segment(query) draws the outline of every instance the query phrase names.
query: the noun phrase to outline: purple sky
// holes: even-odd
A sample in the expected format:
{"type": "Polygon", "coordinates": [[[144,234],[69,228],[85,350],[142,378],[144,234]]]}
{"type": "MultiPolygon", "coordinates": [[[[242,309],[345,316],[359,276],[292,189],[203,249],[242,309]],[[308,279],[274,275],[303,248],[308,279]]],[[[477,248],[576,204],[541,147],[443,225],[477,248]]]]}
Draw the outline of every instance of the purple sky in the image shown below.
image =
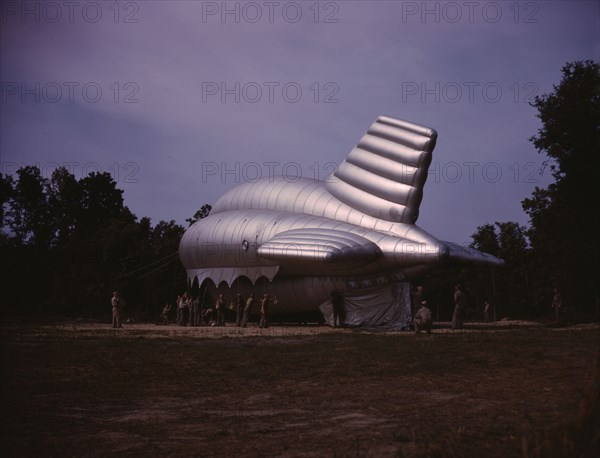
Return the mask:
{"type": "Polygon", "coordinates": [[[512,220],[527,223],[520,202],[538,186],[550,183],[549,168],[540,175],[543,159],[527,140],[540,127],[535,110],[526,103],[535,95],[551,91],[566,61],[599,59],[599,5],[598,1],[466,2],[337,1],[313,2],[226,2],[160,1],[112,2],[2,2],[0,71],[1,83],[0,156],[2,172],[9,175],[22,165],[38,164],[47,177],[58,164],[70,166],[77,178],[90,171],[110,171],[125,193],[125,202],[138,217],[149,216],[153,222],[174,219],[181,224],[204,203],[211,203],[238,182],[270,174],[326,178],[333,165],[342,161],[378,115],[386,114],[438,129],[439,137],[417,224],[440,238],[466,244],[477,226],[488,222],[512,220]]]}

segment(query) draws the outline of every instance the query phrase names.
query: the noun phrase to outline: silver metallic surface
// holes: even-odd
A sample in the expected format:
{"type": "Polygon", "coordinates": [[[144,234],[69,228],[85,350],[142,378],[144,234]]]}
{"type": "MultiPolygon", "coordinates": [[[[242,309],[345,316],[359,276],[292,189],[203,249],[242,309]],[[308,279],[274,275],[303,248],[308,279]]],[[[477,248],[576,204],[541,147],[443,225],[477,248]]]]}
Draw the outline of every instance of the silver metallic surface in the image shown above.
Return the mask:
{"type": "Polygon", "coordinates": [[[319,309],[329,318],[328,297],[335,288],[344,295],[349,305],[357,304],[349,322],[355,324],[403,326],[410,318],[407,314],[405,279],[426,273],[449,262],[476,266],[501,265],[502,261],[488,254],[437,239],[415,225],[437,135],[436,130],[381,115],[338,168],[325,182],[304,178],[270,177],[251,183],[244,183],[225,193],[216,203],[210,215],[191,226],[182,237],[179,251],[190,281],[196,279],[200,285],[209,280],[222,292],[231,296],[238,292],[277,295],[279,299],[277,313],[296,313],[319,309]]]}

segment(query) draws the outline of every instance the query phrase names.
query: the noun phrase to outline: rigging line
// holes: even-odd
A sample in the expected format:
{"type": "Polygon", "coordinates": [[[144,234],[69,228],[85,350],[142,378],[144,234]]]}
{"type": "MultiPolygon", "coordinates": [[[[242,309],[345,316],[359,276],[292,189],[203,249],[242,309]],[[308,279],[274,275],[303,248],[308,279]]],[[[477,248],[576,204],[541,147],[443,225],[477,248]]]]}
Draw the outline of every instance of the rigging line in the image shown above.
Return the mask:
{"type": "Polygon", "coordinates": [[[178,260],[178,258],[173,258],[173,259],[169,261],[161,266],[149,272],[138,277],[138,280],[141,279],[145,278],[150,275],[154,273],[163,269],[172,263],[178,260]]]}
{"type": "Polygon", "coordinates": [[[173,285],[165,285],[160,287],[151,289],[146,289],[145,292],[149,294],[159,293],[169,289],[171,289],[175,291],[175,289],[173,285]]]}
{"type": "Polygon", "coordinates": [[[133,274],[151,267],[167,259],[176,255],[178,255],[178,251],[175,252],[170,254],[166,256],[134,270],[130,272],[126,273],[119,277],[119,279],[124,278],[133,274]]]}
{"type": "MultiPolygon", "coordinates": [[[[153,249],[147,251],[153,254],[156,254],[168,245],[166,244],[161,246],[153,248],[153,249]]],[[[128,255],[121,258],[123,260],[127,260],[138,257],[138,253],[134,253],[132,254],[128,254],[128,255]]]]}

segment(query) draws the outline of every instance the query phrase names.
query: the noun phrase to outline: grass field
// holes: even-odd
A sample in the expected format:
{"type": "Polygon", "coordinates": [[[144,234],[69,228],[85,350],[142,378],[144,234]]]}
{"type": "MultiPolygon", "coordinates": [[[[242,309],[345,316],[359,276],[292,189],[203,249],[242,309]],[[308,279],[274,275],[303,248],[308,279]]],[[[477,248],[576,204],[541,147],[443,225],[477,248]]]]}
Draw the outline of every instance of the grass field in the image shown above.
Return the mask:
{"type": "Polygon", "coordinates": [[[445,332],[436,329],[432,335],[335,330],[326,327],[223,328],[185,328],[132,325],[116,331],[105,325],[4,325],[1,329],[1,428],[3,457],[137,456],[364,457],[502,457],[569,456],[575,449],[595,453],[592,438],[598,425],[596,413],[581,416],[581,408],[597,408],[597,397],[590,397],[594,372],[599,359],[600,335],[598,326],[555,329],[540,327],[523,327],[445,332]]]}

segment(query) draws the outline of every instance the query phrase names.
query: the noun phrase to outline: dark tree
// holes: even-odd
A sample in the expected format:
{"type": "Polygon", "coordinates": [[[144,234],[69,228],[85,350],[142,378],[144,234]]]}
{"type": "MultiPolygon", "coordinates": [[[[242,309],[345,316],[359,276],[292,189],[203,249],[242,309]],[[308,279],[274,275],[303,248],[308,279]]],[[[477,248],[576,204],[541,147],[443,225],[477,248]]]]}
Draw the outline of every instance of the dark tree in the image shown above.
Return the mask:
{"type": "Polygon", "coordinates": [[[207,217],[212,209],[212,206],[208,204],[204,204],[193,216],[192,218],[187,218],[186,221],[190,226],[199,220],[204,218],[207,217]]]}
{"type": "Polygon", "coordinates": [[[13,188],[12,195],[9,202],[9,208],[6,215],[9,228],[17,245],[29,244],[39,248],[45,248],[50,245],[54,231],[50,223],[51,215],[49,203],[49,185],[48,180],[42,177],[39,168],[34,166],[27,166],[16,171],[18,178],[13,188]]]}
{"type": "Polygon", "coordinates": [[[115,182],[110,174],[106,172],[102,173],[98,173],[92,172],[86,177],[80,180],[79,185],[81,188],[81,204],[82,210],[80,223],[83,230],[94,230],[102,225],[107,223],[112,219],[121,220],[131,222],[135,221],[135,217],[124,204],[123,195],[123,190],[118,189],[115,182]]]}
{"type": "Polygon", "coordinates": [[[0,228],[2,228],[2,231],[0,235],[4,238],[9,236],[4,232],[5,222],[5,215],[9,202],[13,195],[14,184],[13,180],[11,176],[5,176],[2,174],[0,174],[0,228]]]}
{"type": "Polygon", "coordinates": [[[465,282],[480,298],[480,307],[483,300],[492,301],[497,314],[514,318],[530,318],[540,313],[532,307],[529,266],[529,245],[526,228],[515,222],[497,222],[493,225],[488,224],[478,227],[476,233],[471,236],[473,240],[471,246],[477,249],[494,255],[504,260],[505,266],[493,270],[493,277],[490,277],[490,271],[480,271],[471,273],[465,282]]]}
{"type": "Polygon", "coordinates": [[[49,180],[44,178],[37,167],[25,167],[17,171],[16,178],[0,176],[0,201],[2,205],[2,242],[0,246],[0,267],[4,273],[3,301],[10,312],[46,314],[63,313],[108,319],[109,309],[107,302],[112,290],[121,289],[130,303],[127,313],[139,319],[153,317],[161,303],[185,288],[185,273],[178,259],[178,244],[184,229],[173,221],[167,222],[161,221],[153,228],[149,218],[137,219],[124,204],[123,193],[109,174],[92,173],[79,181],[64,168],[57,169],[49,180]]]}
{"type": "Polygon", "coordinates": [[[51,192],[49,197],[49,201],[53,218],[53,224],[56,230],[57,243],[60,245],[68,241],[71,236],[75,233],[81,218],[82,208],[82,189],[79,183],[66,168],[62,167],[55,170],[52,175],[50,182],[50,186],[51,192]]]}
{"type": "Polygon", "coordinates": [[[495,226],[488,223],[478,227],[476,232],[471,237],[473,240],[471,246],[481,251],[500,257],[500,247],[495,226]]]}
{"type": "Polygon", "coordinates": [[[554,87],[553,92],[537,97],[533,104],[543,125],[531,140],[540,153],[547,155],[555,182],[545,189],[537,188],[531,197],[523,201],[523,208],[530,218],[531,224],[529,235],[531,241],[534,261],[538,271],[536,297],[547,297],[552,287],[560,288],[567,306],[591,309],[598,304],[599,252],[598,236],[600,208],[600,194],[597,189],[600,177],[600,65],[591,61],[569,63],[562,68],[562,81],[554,87]]]}

